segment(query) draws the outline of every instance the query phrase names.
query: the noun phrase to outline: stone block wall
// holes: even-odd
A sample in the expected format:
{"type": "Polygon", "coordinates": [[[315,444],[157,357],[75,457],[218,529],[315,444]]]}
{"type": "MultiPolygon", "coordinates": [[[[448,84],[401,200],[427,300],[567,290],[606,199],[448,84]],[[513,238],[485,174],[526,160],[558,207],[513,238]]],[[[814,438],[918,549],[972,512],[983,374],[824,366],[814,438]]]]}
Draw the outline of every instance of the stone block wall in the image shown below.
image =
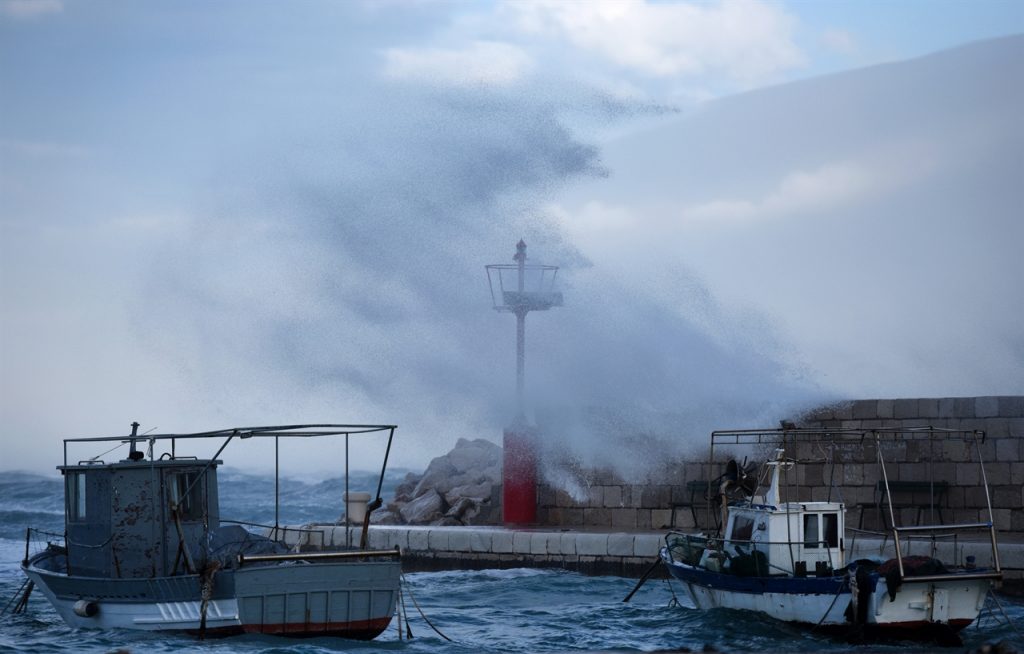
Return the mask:
{"type": "MultiPolygon", "coordinates": [[[[894,428],[905,429],[929,427],[985,432],[979,450],[984,463],[995,523],[998,531],[1024,533],[1024,396],[991,397],[857,400],[820,408],[794,419],[798,427],[865,430],[894,428]]],[[[712,476],[706,464],[692,461],[670,461],[643,481],[624,479],[610,470],[576,470],[577,481],[585,490],[585,498],[543,483],[538,490],[538,519],[541,525],[573,528],[588,527],[630,530],[706,527],[714,517],[707,512],[705,498],[686,483],[708,479],[723,471],[725,459],[714,464],[712,476]]],[[[937,524],[940,510],[943,523],[987,521],[985,491],[972,437],[955,439],[919,434],[912,438],[883,438],[880,448],[889,481],[917,481],[940,480],[949,483],[946,497],[933,508],[934,488],[893,496],[901,524],[937,524]]],[[[791,500],[825,500],[833,486],[831,499],[842,499],[847,505],[849,527],[862,523],[865,529],[880,529],[880,517],[875,509],[862,507],[876,502],[876,481],[881,478],[877,452],[872,439],[836,443],[828,452],[807,442],[787,449],[787,456],[806,461],[786,478],[791,500]]]]}
{"type": "MultiPolygon", "coordinates": [[[[981,467],[977,463],[980,452],[991,500],[995,525],[999,531],[1024,532],[1024,419],[1024,396],[971,398],[939,398],[851,401],[817,409],[800,418],[798,426],[863,430],[893,428],[937,428],[983,432],[984,438],[975,451],[972,438],[942,438],[920,434],[918,438],[882,442],[881,451],[889,481],[944,481],[950,486],[941,511],[946,522],[988,521],[981,467]]],[[[842,470],[844,499],[851,505],[873,501],[875,490],[873,484],[880,474],[875,447],[848,445],[835,456],[842,470]]],[[[924,491],[900,498],[900,503],[912,505],[900,509],[903,524],[914,524],[918,519],[918,507],[929,504],[930,498],[924,491]]],[[[798,449],[799,456],[807,453],[798,449]]]]}
{"type": "Polygon", "coordinates": [[[586,497],[574,497],[565,490],[541,483],[538,492],[538,517],[540,524],[565,527],[603,527],[619,530],[636,530],[659,529],[666,527],[694,527],[693,514],[689,507],[692,501],[703,505],[703,493],[693,493],[686,485],[686,481],[701,479],[707,475],[703,464],[680,460],[668,462],[661,474],[655,474],[642,481],[625,479],[609,469],[577,470],[577,480],[586,490],[586,497]]]}

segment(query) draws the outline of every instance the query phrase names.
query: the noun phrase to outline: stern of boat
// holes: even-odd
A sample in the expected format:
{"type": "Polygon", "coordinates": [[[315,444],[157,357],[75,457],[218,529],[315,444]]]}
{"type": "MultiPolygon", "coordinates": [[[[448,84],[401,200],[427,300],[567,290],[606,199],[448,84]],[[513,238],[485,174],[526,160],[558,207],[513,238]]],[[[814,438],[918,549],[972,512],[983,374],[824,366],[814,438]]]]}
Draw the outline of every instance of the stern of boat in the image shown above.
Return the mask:
{"type": "Polygon", "coordinates": [[[235,572],[235,590],[242,627],[245,632],[294,636],[337,636],[356,639],[372,639],[386,629],[395,613],[401,581],[401,562],[398,550],[298,554],[267,557],[245,557],[235,572]]]}

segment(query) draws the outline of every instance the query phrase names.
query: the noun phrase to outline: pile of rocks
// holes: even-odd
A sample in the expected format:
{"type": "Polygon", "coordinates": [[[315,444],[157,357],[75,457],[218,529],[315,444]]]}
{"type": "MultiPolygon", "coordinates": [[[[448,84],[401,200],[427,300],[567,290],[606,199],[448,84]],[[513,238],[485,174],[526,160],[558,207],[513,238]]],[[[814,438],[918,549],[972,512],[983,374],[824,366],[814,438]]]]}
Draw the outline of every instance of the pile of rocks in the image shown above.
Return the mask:
{"type": "Polygon", "coordinates": [[[484,439],[469,440],[460,438],[452,451],[443,456],[433,459],[423,474],[409,473],[402,484],[397,487],[394,499],[383,510],[373,513],[371,519],[375,524],[448,525],[475,525],[498,524],[501,519],[501,506],[502,448],[484,439]]]}

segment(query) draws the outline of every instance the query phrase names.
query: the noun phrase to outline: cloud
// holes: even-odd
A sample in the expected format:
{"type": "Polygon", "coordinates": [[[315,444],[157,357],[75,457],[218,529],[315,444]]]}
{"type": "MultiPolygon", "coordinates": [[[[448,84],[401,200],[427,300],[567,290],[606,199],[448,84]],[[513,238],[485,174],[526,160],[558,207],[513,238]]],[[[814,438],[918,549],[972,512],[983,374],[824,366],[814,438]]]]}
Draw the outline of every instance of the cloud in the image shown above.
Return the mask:
{"type": "MultiPolygon", "coordinates": [[[[138,322],[150,348],[162,356],[186,358],[200,411],[216,407],[277,420],[341,411],[367,421],[396,421],[412,441],[443,449],[460,436],[496,438],[514,415],[515,321],[490,309],[484,264],[510,262],[516,240],[525,238],[532,262],[562,265],[566,308],[529,317],[527,390],[533,406],[547,409],[562,430],[551,439],[578,452],[594,451],[615,458],[624,432],[675,436],[672,447],[682,447],[712,425],[704,405],[727,395],[733,418],[748,419],[808,396],[777,359],[770,328],[725,329],[728,319],[709,302],[699,282],[672,266],[650,287],[617,277],[615,263],[594,271],[555,218],[545,211],[554,195],[570,183],[602,175],[598,152],[558,120],[561,109],[544,95],[490,88],[432,90],[400,84],[361,89],[331,127],[305,142],[276,145],[262,156],[249,155],[228,174],[247,197],[245,209],[221,186],[213,207],[192,223],[193,231],[167,248],[153,266],[138,322]],[[692,322],[698,309],[715,331],[692,322]],[[233,380],[246,380],[242,399],[233,380]],[[256,189],[244,180],[262,180],[256,189]]],[[[644,469],[647,450],[634,455],[634,469],[644,469]]],[[[576,103],[590,102],[608,108],[593,96],[577,96],[576,103]]]]}
{"type": "MultiPolygon", "coordinates": [[[[107,43],[108,28],[162,48],[134,50],[121,45],[84,54],[88,67],[44,68],[32,79],[70,94],[52,109],[104,156],[62,168],[40,158],[45,185],[1,246],[20,283],[4,288],[14,337],[6,339],[4,387],[16,389],[0,406],[11,432],[35,437],[105,426],[130,406],[150,423],[176,430],[235,424],[353,418],[402,424],[404,464],[422,465],[424,445],[436,452],[463,436],[499,438],[514,396],[514,328],[508,317],[491,311],[483,265],[509,261],[516,241],[525,237],[535,261],[562,265],[566,307],[529,319],[527,387],[547,404],[607,415],[608,439],[580,429],[578,448],[616,459],[623,435],[651,425],[677,436],[787,413],[782,405],[821,397],[815,385],[800,379],[770,320],[721,307],[734,298],[775,304],[810,337],[857,346],[833,368],[846,391],[865,378],[865,393],[887,388],[920,390],[909,365],[891,386],[878,386],[884,375],[850,374],[849,366],[892,357],[873,357],[853,312],[902,313],[908,300],[934,307],[1013,297],[1014,273],[967,278],[956,269],[1005,266],[991,246],[1010,248],[1021,239],[947,220],[915,225],[908,218],[959,209],[954,192],[924,204],[913,193],[891,207],[859,204],[912,181],[921,164],[864,146],[902,142],[921,129],[948,148],[959,128],[972,135],[981,124],[1006,148],[1008,165],[976,168],[993,192],[963,196],[965,217],[1004,197],[1001,179],[1019,180],[1019,124],[989,120],[997,111],[1017,117],[1019,102],[991,92],[992,75],[930,76],[883,66],[836,80],[779,87],[678,116],[682,130],[636,141],[629,156],[616,160],[566,117],[573,112],[593,124],[630,114],[590,88],[581,69],[649,89],[670,85],[663,76],[765,75],[799,64],[790,20],[779,5],[671,3],[473,5],[478,32],[464,29],[443,12],[363,12],[340,2],[333,20],[297,11],[286,40],[278,40],[281,17],[260,23],[258,5],[240,43],[234,7],[197,31],[192,11],[157,22],[146,12],[113,14],[89,40],[107,43]],[[594,195],[582,216],[594,229],[567,230],[545,210],[564,192],[609,167],[615,173],[600,185],[626,188],[626,197],[594,195]],[[909,282],[885,304],[871,296],[907,277],[896,265],[926,253],[929,277],[953,280],[931,295],[909,282]],[[741,229],[665,230],[682,208],[740,222],[741,229]],[[776,257],[787,248],[816,258],[813,273],[788,277],[776,257]],[[959,247],[940,258],[918,244],[945,228],[943,243],[978,244],[967,258],[959,247]],[[833,221],[758,221],[787,213],[837,216],[833,221]],[[873,272],[870,281],[835,276],[835,271],[873,272]],[[60,396],[62,412],[46,412],[45,399],[60,396]],[[69,224],[55,249],[52,224],[69,224]],[[127,216],[95,228],[89,217],[127,216]],[[367,69],[366,54],[381,56],[381,68],[367,69]],[[977,97],[987,113],[961,110],[977,97]],[[874,220],[867,228],[849,206],[874,220]],[[866,77],[886,83],[859,87],[866,77]]],[[[13,135],[2,147],[44,157],[63,150],[30,142],[39,129],[13,135]]],[[[981,321],[1010,331],[1021,320],[981,321]]],[[[959,170],[937,192],[961,186],[959,170]]],[[[922,323],[910,336],[940,331],[922,323]]]]}
{"type": "Polygon", "coordinates": [[[595,54],[623,68],[651,77],[722,73],[736,80],[747,81],[767,77],[803,64],[804,58],[792,37],[796,20],[776,5],[746,0],[726,0],[716,3],[654,3],[643,0],[597,0],[589,2],[561,2],[557,0],[541,0],[536,2],[508,2],[503,7],[523,32],[567,39],[575,47],[595,54]]]}
{"type": "Polygon", "coordinates": [[[179,242],[169,244],[155,264],[145,296],[154,300],[140,318],[154,348],[172,357],[186,352],[208,405],[236,407],[229,378],[257,379],[246,392],[264,406],[302,413],[321,413],[345,397],[344,410],[365,420],[393,420],[442,446],[460,436],[492,435],[507,418],[507,378],[495,373],[512,344],[495,336],[504,332],[489,307],[483,264],[508,260],[519,237],[525,237],[534,254],[563,262],[574,259],[570,249],[530,208],[567,180],[599,173],[595,149],[576,140],[554,117],[552,107],[528,94],[505,94],[492,88],[448,89],[441,93],[394,84],[354,90],[331,128],[243,155],[209,209],[193,222],[193,231],[179,242]],[[230,188],[240,188],[246,200],[230,197],[230,188]]]}
{"type": "Polygon", "coordinates": [[[738,221],[758,219],[768,219],[782,215],[792,215],[824,210],[856,200],[860,196],[877,189],[878,179],[862,166],[851,162],[844,162],[824,166],[812,172],[796,171],[785,176],[775,189],[760,199],[721,199],[708,202],[683,210],[683,217],[688,220],[715,221],[738,221]]]}
{"type": "Polygon", "coordinates": [[[782,217],[792,218],[810,214],[826,214],[841,208],[847,208],[883,195],[931,173],[939,165],[938,158],[931,147],[905,145],[901,147],[883,147],[862,160],[841,161],[825,164],[809,171],[797,170],[784,175],[773,189],[759,198],[722,198],[696,204],[682,210],[682,218],[687,221],[709,221],[713,222],[770,220],[782,217]]]}
{"type": "Polygon", "coordinates": [[[427,48],[392,48],[384,51],[385,65],[385,74],[393,78],[425,81],[447,86],[505,86],[519,81],[533,69],[533,61],[525,51],[511,44],[489,41],[476,41],[461,49],[427,48]]]}
{"type": "Polygon", "coordinates": [[[642,279],[679,260],[692,267],[723,306],[753,308],[764,313],[812,370],[813,379],[850,398],[1019,394],[1024,368],[1020,335],[1024,306],[1016,286],[1024,276],[1024,262],[1017,251],[1024,234],[1019,208],[1024,205],[1021,114],[1024,98],[1019,80],[1024,38],[1013,37],[903,62],[751,92],[715,102],[605,148],[601,157],[612,174],[600,187],[583,188],[560,202],[562,218],[574,241],[601,267],[614,257],[625,261],[619,278],[642,279]]]}
{"type": "Polygon", "coordinates": [[[13,154],[37,159],[56,158],[74,158],[86,156],[90,153],[87,148],[78,145],[52,142],[38,141],[12,140],[2,139],[0,143],[0,152],[7,152],[13,154]]]}
{"type": "Polygon", "coordinates": [[[61,13],[64,8],[62,0],[4,0],[0,5],[0,12],[8,16],[18,19],[31,19],[50,14],[61,13]]]}
{"type": "Polygon", "coordinates": [[[855,38],[851,33],[845,30],[837,29],[827,29],[821,34],[820,41],[828,50],[837,54],[849,56],[857,53],[859,48],[855,38]]]}

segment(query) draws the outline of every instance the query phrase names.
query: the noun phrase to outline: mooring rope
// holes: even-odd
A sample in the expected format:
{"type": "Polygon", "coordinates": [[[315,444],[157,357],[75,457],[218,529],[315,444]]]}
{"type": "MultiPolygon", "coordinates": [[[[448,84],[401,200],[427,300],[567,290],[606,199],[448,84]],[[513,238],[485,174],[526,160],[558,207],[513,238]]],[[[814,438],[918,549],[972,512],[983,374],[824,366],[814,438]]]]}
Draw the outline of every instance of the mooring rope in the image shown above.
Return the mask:
{"type": "Polygon", "coordinates": [[[996,596],[995,592],[990,589],[988,594],[992,598],[1009,625],[1020,638],[1024,641],[1024,634],[1019,630],[1014,622],[1006,612],[1001,603],[996,596]]]}
{"type": "Polygon", "coordinates": [[[68,546],[73,546],[77,548],[92,549],[100,549],[110,544],[113,540],[116,534],[112,534],[107,539],[100,543],[91,545],[89,544],[82,543],[65,538],[65,541],[68,546]]]}
{"type": "Polygon", "coordinates": [[[399,591],[399,595],[401,610],[399,617],[399,638],[401,639],[402,635],[401,628],[402,617],[404,616],[406,631],[406,639],[411,640],[414,638],[409,621],[407,609],[404,596],[404,590],[400,584],[399,591]]]}
{"type": "Polygon", "coordinates": [[[835,594],[831,603],[824,613],[822,617],[818,622],[812,629],[812,631],[816,629],[821,626],[834,606],[840,595],[844,587],[844,584],[840,583],[835,594]]]}
{"type": "MultiPolygon", "coordinates": [[[[401,576],[402,581],[408,591],[409,596],[418,612],[425,621],[436,633],[449,642],[455,642],[439,630],[427,617],[419,605],[412,591],[409,587],[408,582],[403,572],[401,576]]],[[[406,620],[407,626],[408,624],[408,620],[406,620]]]]}
{"type": "Polygon", "coordinates": [[[680,607],[681,605],[677,597],[673,586],[671,582],[671,575],[665,581],[670,591],[672,598],[668,604],[668,608],[680,607]]]}
{"type": "Polygon", "coordinates": [[[643,585],[654,571],[658,565],[662,563],[660,554],[643,574],[640,579],[629,594],[622,600],[624,603],[628,603],[635,594],[643,585]]]}
{"type": "Polygon", "coordinates": [[[208,605],[213,593],[214,587],[214,578],[221,565],[219,560],[214,559],[208,562],[204,568],[200,576],[201,603],[200,608],[200,616],[199,639],[203,640],[205,637],[207,618],[208,605]]]}
{"type": "Polygon", "coordinates": [[[29,598],[33,590],[35,585],[34,581],[29,580],[28,584],[24,587],[24,591],[19,602],[14,609],[14,613],[24,613],[27,609],[29,598]]]}
{"type": "Polygon", "coordinates": [[[30,579],[26,578],[23,582],[21,586],[17,589],[12,597],[0,612],[0,616],[6,614],[11,607],[14,607],[12,613],[20,613],[27,604],[27,598],[34,586],[34,582],[30,579]]]}

